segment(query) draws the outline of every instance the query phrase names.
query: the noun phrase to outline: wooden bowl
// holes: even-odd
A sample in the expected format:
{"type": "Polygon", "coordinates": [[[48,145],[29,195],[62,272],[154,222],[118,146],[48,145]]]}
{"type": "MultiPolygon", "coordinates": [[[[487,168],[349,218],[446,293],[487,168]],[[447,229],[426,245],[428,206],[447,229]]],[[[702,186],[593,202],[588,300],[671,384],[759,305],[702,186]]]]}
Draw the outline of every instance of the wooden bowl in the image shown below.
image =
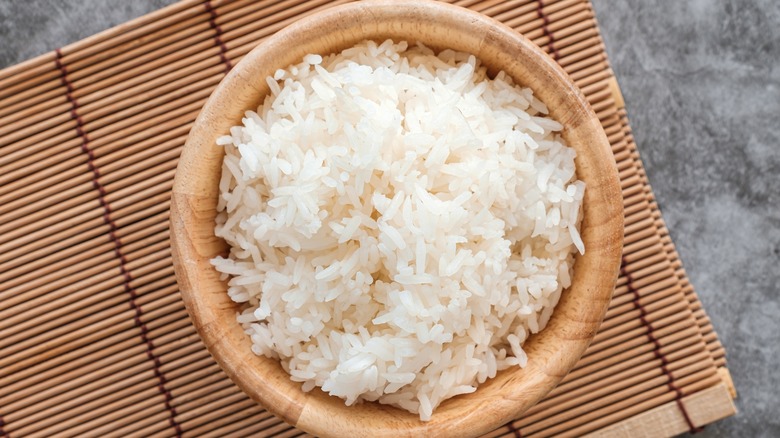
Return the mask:
{"type": "Polygon", "coordinates": [[[318,436],[370,436],[374,437],[423,436],[473,436],[490,431],[515,418],[546,395],[571,370],[595,334],[608,307],[619,269],[623,234],[622,196],[612,151],[600,123],[582,94],[558,65],[539,48],[513,30],[485,16],[457,7],[432,2],[410,1],[358,2],[327,10],[301,20],[270,37],[253,50],[223,79],[203,108],[192,129],[178,165],[172,195],[171,219],[174,265],[183,300],[207,348],[226,373],[249,396],[292,425],[318,436]],[[586,248],[586,255],[576,257],[572,287],[565,291],[546,329],[527,340],[528,365],[524,369],[512,368],[499,373],[471,394],[458,396],[442,403],[429,422],[421,422],[417,416],[393,407],[368,402],[347,408],[341,398],[331,397],[317,389],[305,394],[276,361],[252,354],[250,340],[236,321],[237,305],[230,300],[216,270],[208,260],[227,251],[226,243],[213,235],[223,148],[216,146],[215,138],[228,133],[231,126],[240,125],[245,110],[257,108],[267,93],[266,77],[312,53],[326,54],[340,51],[366,39],[381,40],[387,39],[421,41],[435,49],[449,48],[474,54],[493,71],[505,70],[517,83],[531,88],[550,110],[550,115],[564,125],[563,138],[577,151],[577,174],[586,184],[581,232],[586,248]]]}

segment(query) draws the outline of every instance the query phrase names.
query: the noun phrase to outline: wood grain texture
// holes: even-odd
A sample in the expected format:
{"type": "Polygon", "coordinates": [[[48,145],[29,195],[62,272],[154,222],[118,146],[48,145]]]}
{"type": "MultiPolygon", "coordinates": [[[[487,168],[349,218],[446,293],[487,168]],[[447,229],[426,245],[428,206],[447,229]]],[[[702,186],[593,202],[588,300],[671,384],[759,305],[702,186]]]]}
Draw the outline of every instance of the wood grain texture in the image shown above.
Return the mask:
{"type": "Polygon", "coordinates": [[[582,94],[555,61],[515,31],[487,17],[458,7],[430,2],[402,1],[375,1],[336,7],[299,21],[264,41],[241,61],[216,88],[192,128],[176,172],[171,202],[171,226],[174,264],[182,296],[195,325],[212,355],[235,383],[252,398],[299,429],[322,436],[407,436],[419,434],[455,436],[472,436],[487,432],[515,418],[546,395],[574,366],[597,331],[608,306],[619,270],[623,231],[623,209],[622,194],[614,158],[601,124],[582,94]],[[268,91],[265,77],[311,53],[334,53],[366,39],[388,39],[423,42],[437,49],[448,48],[473,53],[494,71],[503,70],[518,83],[531,88],[550,109],[551,116],[563,124],[565,141],[577,151],[577,176],[587,183],[581,232],[587,251],[576,259],[572,288],[565,292],[547,328],[524,345],[530,362],[525,369],[504,370],[473,393],[451,399],[440,405],[429,423],[420,422],[416,416],[395,408],[369,403],[347,408],[341,399],[328,396],[318,390],[303,394],[298,383],[292,382],[276,361],[255,356],[250,349],[250,341],[235,320],[237,306],[227,296],[226,287],[208,261],[226,250],[225,243],[214,236],[214,223],[223,149],[216,146],[215,139],[240,123],[244,110],[257,108],[268,91]]]}

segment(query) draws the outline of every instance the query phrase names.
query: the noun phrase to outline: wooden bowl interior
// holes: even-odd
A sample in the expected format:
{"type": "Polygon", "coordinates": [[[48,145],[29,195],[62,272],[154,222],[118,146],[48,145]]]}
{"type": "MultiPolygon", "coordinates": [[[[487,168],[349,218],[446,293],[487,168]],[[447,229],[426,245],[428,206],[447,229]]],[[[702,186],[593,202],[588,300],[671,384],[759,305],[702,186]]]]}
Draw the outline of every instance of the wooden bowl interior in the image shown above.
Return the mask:
{"type": "Polygon", "coordinates": [[[532,43],[498,22],[461,8],[430,2],[408,1],[383,1],[353,4],[334,8],[300,21],[268,39],[245,57],[226,77],[211,96],[194,125],[179,162],[174,184],[172,206],[172,238],[176,273],[185,304],[209,351],[235,383],[254,399],[291,424],[319,436],[388,436],[426,434],[469,436],[487,432],[512,419],[546,395],[575,364],[595,334],[607,308],[618,272],[623,233],[622,197],[614,159],[602,127],[582,95],[556,63],[532,43]],[[416,415],[372,402],[347,408],[342,400],[316,390],[305,394],[275,360],[255,356],[250,349],[251,343],[235,319],[238,306],[226,295],[226,286],[208,260],[227,251],[225,242],[213,236],[223,149],[215,144],[216,138],[229,132],[229,128],[240,124],[245,110],[257,108],[269,91],[265,79],[276,70],[298,62],[308,53],[332,54],[367,39],[380,41],[387,39],[421,41],[434,48],[449,48],[474,54],[493,70],[503,70],[522,86],[530,87],[550,110],[550,115],[564,125],[563,137],[578,153],[576,161],[578,177],[587,183],[581,232],[587,253],[576,258],[572,287],[565,291],[546,329],[530,338],[525,346],[529,359],[527,368],[505,370],[478,388],[477,392],[447,400],[436,410],[430,422],[421,423],[416,415]]]}

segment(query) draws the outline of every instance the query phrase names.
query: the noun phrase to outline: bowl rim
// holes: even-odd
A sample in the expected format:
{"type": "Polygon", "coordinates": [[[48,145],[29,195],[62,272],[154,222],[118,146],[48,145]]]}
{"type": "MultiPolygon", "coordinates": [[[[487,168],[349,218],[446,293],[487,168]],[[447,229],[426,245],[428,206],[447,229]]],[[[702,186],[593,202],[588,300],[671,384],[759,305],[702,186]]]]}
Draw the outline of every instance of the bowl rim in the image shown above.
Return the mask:
{"type": "MultiPolygon", "coordinates": [[[[214,90],[191,129],[176,170],[171,201],[171,240],[175,273],[187,311],[208,350],[228,376],[250,397],[292,425],[319,436],[360,436],[370,429],[372,437],[417,434],[445,434],[449,436],[469,436],[488,432],[512,420],[547,394],[573,367],[595,335],[609,305],[620,266],[623,235],[623,211],[622,196],[614,157],[602,126],[584,96],[558,64],[528,39],[498,21],[467,9],[431,1],[403,0],[380,0],[336,6],[301,19],[263,41],[241,60],[214,90]],[[522,86],[530,86],[564,127],[564,137],[572,147],[578,146],[577,172],[587,174],[582,235],[586,245],[586,255],[576,257],[572,287],[565,291],[547,328],[526,342],[530,364],[522,370],[506,370],[480,386],[475,393],[445,401],[429,422],[420,422],[416,415],[371,403],[345,408],[343,401],[317,390],[303,394],[298,383],[262,364],[271,360],[254,356],[248,347],[241,350],[249,341],[237,323],[232,328],[220,323],[232,310],[225,302],[225,286],[208,260],[225,249],[225,243],[213,235],[217,187],[202,180],[212,169],[221,169],[221,150],[214,141],[229,120],[235,121],[236,109],[256,108],[257,99],[268,92],[258,80],[258,70],[286,67],[290,62],[277,62],[304,47],[333,45],[334,39],[381,39],[382,26],[397,26],[393,30],[416,32],[403,24],[409,20],[436,22],[443,35],[434,36],[441,42],[457,33],[481,54],[486,50],[500,58],[494,62],[517,69],[534,70],[526,80],[555,85],[555,91],[539,90],[521,80],[522,86]],[[358,34],[334,38],[333,32],[358,34]],[[243,340],[236,339],[236,328],[243,340]]],[[[422,24],[429,34],[435,26],[422,24]]],[[[427,43],[426,34],[414,38],[427,43]]],[[[330,54],[341,49],[324,50],[330,54]]]]}

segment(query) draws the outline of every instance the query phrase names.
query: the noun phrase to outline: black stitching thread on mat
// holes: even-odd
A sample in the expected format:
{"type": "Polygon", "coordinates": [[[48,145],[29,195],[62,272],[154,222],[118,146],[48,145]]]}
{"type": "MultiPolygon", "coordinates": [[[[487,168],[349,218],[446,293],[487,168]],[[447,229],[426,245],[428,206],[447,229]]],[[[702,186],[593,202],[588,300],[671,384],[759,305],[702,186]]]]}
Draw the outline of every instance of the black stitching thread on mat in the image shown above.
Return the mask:
{"type": "Polygon", "coordinates": [[[217,13],[213,7],[210,0],[207,0],[204,4],[207,12],[210,16],[209,23],[212,28],[215,32],[214,39],[220,50],[220,59],[225,66],[225,73],[227,73],[231,70],[233,66],[231,62],[227,57],[227,48],[221,37],[223,33],[221,27],[216,23],[217,13]]]}
{"type": "Polygon", "coordinates": [[[60,79],[61,83],[66,89],[66,98],[71,105],[70,116],[76,123],[76,130],[81,139],[81,150],[87,157],[87,165],[92,174],[92,186],[97,190],[100,204],[103,209],[103,222],[109,226],[109,236],[114,245],[114,254],[118,258],[120,271],[123,277],[124,289],[130,298],[129,303],[134,312],[134,323],[141,331],[141,337],[146,346],[147,357],[153,362],[155,376],[158,380],[158,389],[165,399],[165,407],[170,412],[169,423],[174,429],[177,437],[182,437],[181,427],[175,419],[177,415],[176,411],[172,404],[172,394],[165,386],[167,381],[161,370],[161,362],[153,351],[155,347],[148,335],[148,329],[142,321],[143,310],[136,301],[137,295],[131,284],[132,278],[127,268],[127,261],[122,251],[122,243],[117,234],[118,228],[111,216],[112,210],[106,198],[107,194],[100,180],[101,175],[94,162],[95,158],[93,151],[89,147],[90,140],[83,127],[84,123],[78,112],[79,105],[73,94],[73,87],[68,78],[68,71],[62,60],[62,54],[60,49],[55,49],[55,63],[61,74],[60,79]]]}
{"type": "Polygon", "coordinates": [[[522,438],[522,434],[521,434],[520,430],[513,425],[513,421],[511,421],[505,425],[514,436],[516,438],[522,438]]]}
{"type": "Polygon", "coordinates": [[[0,437],[10,438],[10,434],[4,430],[4,426],[6,425],[1,415],[0,418],[0,437]]]}
{"type": "Polygon", "coordinates": [[[640,296],[638,291],[633,285],[633,279],[630,273],[628,273],[625,266],[627,261],[623,257],[620,270],[621,275],[625,277],[627,289],[633,296],[633,304],[640,312],[640,320],[647,331],[646,335],[654,345],[653,353],[662,363],[661,369],[668,379],[667,386],[676,393],[676,402],[689,428],[689,433],[695,433],[700,432],[703,428],[696,427],[682,401],[683,394],[680,388],[674,382],[674,377],[667,367],[669,363],[665,355],[660,352],[661,347],[660,343],[653,333],[653,327],[647,319],[647,313],[645,308],[640,302],[640,296]]]}
{"type": "Polygon", "coordinates": [[[547,45],[548,47],[548,51],[553,59],[557,61],[560,57],[560,55],[554,44],[555,40],[551,30],[547,27],[550,23],[548,16],[545,14],[543,9],[545,5],[543,0],[537,0],[537,8],[536,10],[538,18],[542,19],[543,21],[542,29],[544,33],[544,35],[548,37],[549,41],[547,45]]]}

